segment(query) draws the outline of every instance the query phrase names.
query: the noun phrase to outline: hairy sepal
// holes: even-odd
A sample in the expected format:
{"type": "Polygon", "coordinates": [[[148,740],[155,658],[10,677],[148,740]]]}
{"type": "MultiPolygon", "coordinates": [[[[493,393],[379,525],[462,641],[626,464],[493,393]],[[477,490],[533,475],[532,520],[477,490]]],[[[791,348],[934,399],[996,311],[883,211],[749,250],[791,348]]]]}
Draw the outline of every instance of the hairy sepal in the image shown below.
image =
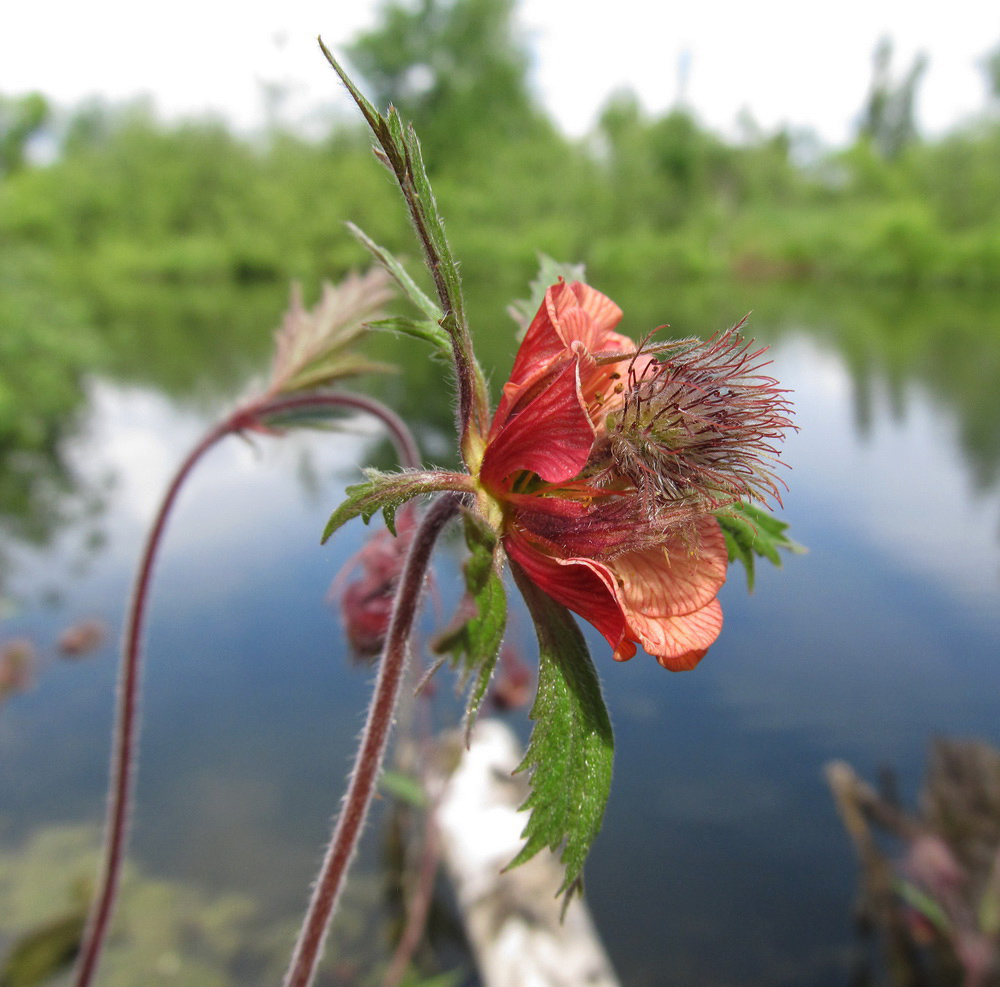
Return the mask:
{"type": "Polygon", "coordinates": [[[522,864],[544,848],[559,853],[565,869],[564,880],[557,893],[568,895],[580,886],[584,862],[601,825],[611,785],[613,753],[612,729],[595,668],[580,628],[568,610],[535,586],[515,562],[511,568],[534,621],[540,654],[537,696],[530,714],[535,723],[527,751],[517,770],[528,772],[532,790],[521,808],[532,813],[522,834],[525,844],[508,868],[522,864]]]}
{"type": "Polygon", "coordinates": [[[778,568],[782,565],[779,549],[801,554],[807,550],[786,535],[789,524],[780,520],[767,510],[744,502],[738,502],[717,513],[716,516],[725,538],[729,562],[739,561],[745,566],[748,588],[752,593],[755,583],[755,556],[765,558],[778,568]]]}
{"type": "Polygon", "coordinates": [[[498,543],[496,534],[480,517],[468,509],[463,512],[466,541],[470,554],[463,567],[466,595],[459,619],[453,628],[444,632],[434,643],[434,650],[439,654],[450,654],[453,664],[461,669],[463,685],[473,679],[467,694],[465,721],[467,742],[496,664],[506,627],[507,611],[506,597],[498,562],[498,543]]]}
{"type": "Polygon", "coordinates": [[[387,528],[395,536],[395,513],[398,507],[416,496],[446,490],[467,490],[470,478],[462,474],[427,471],[417,471],[389,474],[372,469],[365,469],[365,482],[346,487],[346,500],[332,514],[324,530],[322,542],[326,542],[342,525],[358,516],[367,524],[373,516],[382,510],[387,528]]]}

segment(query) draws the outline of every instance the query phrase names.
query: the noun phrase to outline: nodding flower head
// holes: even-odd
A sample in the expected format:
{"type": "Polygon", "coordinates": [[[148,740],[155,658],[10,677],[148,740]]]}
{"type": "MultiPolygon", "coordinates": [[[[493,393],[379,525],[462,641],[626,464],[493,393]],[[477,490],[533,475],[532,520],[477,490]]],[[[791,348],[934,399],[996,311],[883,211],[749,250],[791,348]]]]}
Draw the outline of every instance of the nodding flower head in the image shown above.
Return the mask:
{"type": "Polygon", "coordinates": [[[660,359],[638,351],[629,364],[620,407],[606,422],[608,470],[626,479],[669,516],[676,517],[716,510],[740,500],[765,500],[770,496],[780,503],[780,482],[772,470],[778,462],[777,444],[791,425],[789,404],[774,379],[761,374],[763,349],[751,350],[752,343],[739,336],[739,326],[703,342],[685,344],[660,359]]]}
{"type": "Polygon", "coordinates": [[[477,478],[483,515],[497,526],[508,556],[539,588],[592,623],[607,639],[617,660],[632,658],[639,644],[669,670],[692,669],[720,633],[723,616],[716,596],[725,579],[728,559],[724,536],[713,512],[740,499],[778,497],[779,483],[771,471],[790,408],[773,380],[761,375],[760,350],[752,352],[733,329],[703,344],[691,341],[649,349],[614,331],[622,313],[610,299],[583,283],[551,285],[523,340],[491,426],[477,478]]]}
{"type": "Polygon", "coordinates": [[[373,662],[382,651],[389,625],[396,588],[416,526],[415,510],[407,504],[398,514],[396,535],[385,529],[375,531],[356,554],[345,565],[334,580],[327,595],[328,602],[339,605],[344,627],[354,658],[361,662],[373,662]]]}

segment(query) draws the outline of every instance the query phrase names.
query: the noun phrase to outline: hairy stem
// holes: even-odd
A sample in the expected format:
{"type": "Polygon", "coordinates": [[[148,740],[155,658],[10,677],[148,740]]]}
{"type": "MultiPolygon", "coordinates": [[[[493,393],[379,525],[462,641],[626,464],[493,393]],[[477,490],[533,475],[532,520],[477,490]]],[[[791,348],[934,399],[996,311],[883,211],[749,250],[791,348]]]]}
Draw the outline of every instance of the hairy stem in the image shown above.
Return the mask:
{"type": "Polygon", "coordinates": [[[403,466],[418,468],[421,457],[408,427],[392,411],[371,398],[345,393],[307,393],[283,397],[269,397],[247,404],[213,427],[190,452],[175,474],[163,498],[146,539],[133,586],[118,673],[118,687],[102,865],[76,968],[75,987],[89,987],[95,976],[116,903],[127,843],[135,780],[135,767],[139,730],[139,703],[141,679],[141,646],[153,569],[166,524],[182,486],[201,458],[224,437],[258,425],[268,416],[316,407],[351,407],[371,413],[386,425],[403,466]]]}
{"type": "Polygon", "coordinates": [[[232,430],[228,419],[212,428],[186,458],[171,481],[147,537],[134,583],[119,669],[116,713],[102,869],[81,947],[76,973],[76,987],[84,987],[92,983],[107,934],[119,888],[121,872],[128,836],[128,826],[134,789],[134,768],[138,737],[141,658],[140,647],[153,566],[167,520],[181,488],[194,467],[207,451],[232,430]]]}
{"type": "Polygon", "coordinates": [[[309,987],[313,981],[331,919],[368,812],[382,764],[405,669],[409,640],[432,549],[443,527],[456,513],[463,499],[461,494],[447,493],[435,500],[417,529],[401,575],[373,696],[345,798],[324,860],[322,864],[284,983],[286,987],[309,987]]]}
{"type": "Polygon", "coordinates": [[[400,464],[409,469],[419,469],[422,464],[420,452],[414,437],[406,423],[390,408],[373,398],[350,392],[318,392],[274,398],[258,406],[251,406],[246,413],[254,420],[285,412],[324,406],[335,407],[348,407],[363,411],[379,419],[386,428],[392,441],[400,464]]]}
{"type": "Polygon", "coordinates": [[[418,141],[411,127],[405,130],[396,111],[390,106],[387,118],[369,103],[319,37],[318,42],[324,56],[350,93],[379,144],[386,163],[392,171],[402,194],[424,256],[425,264],[433,280],[443,314],[440,324],[450,337],[458,387],[458,418],[460,451],[467,466],[476,467],[482,441],[489,428],[489,410],[488,389],[474,352],[460,286],[459,270],[447,242],[442,221],[427,178],[418,141]]]}

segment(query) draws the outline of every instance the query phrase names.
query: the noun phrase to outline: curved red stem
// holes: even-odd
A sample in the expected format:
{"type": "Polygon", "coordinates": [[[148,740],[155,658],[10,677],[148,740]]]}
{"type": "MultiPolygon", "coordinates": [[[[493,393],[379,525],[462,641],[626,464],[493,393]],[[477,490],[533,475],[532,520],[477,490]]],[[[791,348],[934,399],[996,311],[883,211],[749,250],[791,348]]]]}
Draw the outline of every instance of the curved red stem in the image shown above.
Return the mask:
{"type": "Polygon", "coordinates": [[[376,416],[387,426],[403,465],[416,468],[420,465],[419,451],[407,426],[394,412],[373,399],[349,393],[321,392],[260,399],[241,407],[207,433],[182,462],[165,493],[144,544],[129,606],[118,676],[118,690],[102,866],[76,966],[75,987],[89,987],[95,976],[117,899],[128,836],[129,820],[134,793],[136,752],[139,730],[139,703],[141,680],[141,644],[154,563],[169,516],[183,484],[202,457],[224,436],[258,426],[267,416],[312,407],[351,407],[376,416]]]}

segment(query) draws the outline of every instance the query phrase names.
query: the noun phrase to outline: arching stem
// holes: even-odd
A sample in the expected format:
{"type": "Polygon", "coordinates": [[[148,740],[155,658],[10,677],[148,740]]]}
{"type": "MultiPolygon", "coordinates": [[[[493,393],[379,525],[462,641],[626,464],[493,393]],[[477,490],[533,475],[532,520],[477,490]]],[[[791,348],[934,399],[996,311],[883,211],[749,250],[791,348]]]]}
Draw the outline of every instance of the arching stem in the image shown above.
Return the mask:
{"type": "Polygon", "coordinates": [[[317,392],[278,397],[268,396],[243,406],[209,430],[178,468],[163,498],[145,542],[133,586],[119,668],[117,697],[102,864],[76,968],[75,987],[89,987],[95,976],[116,903],[127,843],[135,781],[135,767],[139,728],[139,702],[141,683],[141,647],[153,568],[168,519],[180,491],[195,466],[224,436],[259,426],[269,417],[298,410],[328,407],[350,407],[373,415],[385,423],[403,465],[414,468],[421,464],[418,449],[409,429],[395,413],[371,398],[349,393],[317,392]]]}

